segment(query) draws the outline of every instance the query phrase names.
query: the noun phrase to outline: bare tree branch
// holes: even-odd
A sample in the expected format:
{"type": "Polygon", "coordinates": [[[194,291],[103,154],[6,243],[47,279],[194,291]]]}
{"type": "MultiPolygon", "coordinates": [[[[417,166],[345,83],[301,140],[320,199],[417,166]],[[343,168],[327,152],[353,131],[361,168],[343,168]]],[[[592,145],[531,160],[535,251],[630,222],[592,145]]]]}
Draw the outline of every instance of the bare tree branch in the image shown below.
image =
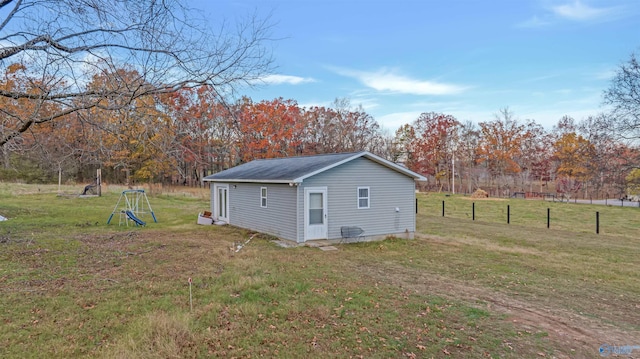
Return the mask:
{"type": "Polygon", "coordinates": [[[267,45],[271,40],[269,19],[260,19],[254,14],[230,27],[224,19],[218,19],[218,26],[205,18],[203,13],[188,7],[188,0],[0,0],[0,7],[13,6],[0,21],[0,73],[9,74],[11,64],[20,64],[24,69],[21,75],[25,81],[18,84],[0,80],[0,105],[3,109],[0,121],[0,148],[38,123],[49,122],[78,111],[97,107],[105,109],[116,110],[143,96],[172,92],[184,88],[206,85],[213,86],[218,94],[234,93],[239,85],[249,85],[272,70],[272,58],[267,45]],[[120,79],[109,88],[87,88],[96,76],[116,73],[123,68],[131,69],[140,74],[140,79],[120,79]],[[22,112],[10,110],[19,107],[16,101],[28,101],[37,112],[22,112]],[[104,107],[102,99],[120,98],[104,107]]]}
{"type": "Polygon", "coordinates": [[[604,104],[612,105],[613,109],[609,118],[609,123],[618,133],[622,138],[633,139],[640,139],[640,64],[635,54],[631,54],[629,61],[621,65],[617,71],[608,90],[604,92],[604,104]]]}
{"type": "MultiPolygon", "coordinates": [[[[10,20],[20,8],[22,1],[23,0],[18,0],[14,6],[13,10],[9,13],[5,20],[0,25],[0,30],[4,29],[4,28],[10,20]]],[[[4,0],[0,2],[0,9],[14,1],[12,0],[4,0]]]]}

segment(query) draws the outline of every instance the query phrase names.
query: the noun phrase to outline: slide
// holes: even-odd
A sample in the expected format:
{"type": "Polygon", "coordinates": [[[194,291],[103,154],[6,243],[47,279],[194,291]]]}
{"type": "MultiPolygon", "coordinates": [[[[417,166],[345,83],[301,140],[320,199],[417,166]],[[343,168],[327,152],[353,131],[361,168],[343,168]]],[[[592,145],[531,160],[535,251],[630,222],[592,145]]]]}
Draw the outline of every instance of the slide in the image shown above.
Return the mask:
{"type": "Polygon", "coordinates": [[[145,222],[135,216],[131,211],[128,210],[124,213],[126,213],[126,215],[138,225],[145,226],[146,224],[145,222]]]}

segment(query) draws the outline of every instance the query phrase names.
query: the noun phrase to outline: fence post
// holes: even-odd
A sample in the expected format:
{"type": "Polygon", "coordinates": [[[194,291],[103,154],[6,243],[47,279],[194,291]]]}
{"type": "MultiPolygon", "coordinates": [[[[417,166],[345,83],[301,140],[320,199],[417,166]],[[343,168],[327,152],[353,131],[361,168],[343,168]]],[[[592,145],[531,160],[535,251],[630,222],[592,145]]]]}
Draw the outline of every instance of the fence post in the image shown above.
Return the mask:
{"type": "Polygon", "coordinates": [[[418,211],[418,200],[416,197],[415,202],[415,212],[417,215],[418,211]]]}
{"type": "Polygon", "coordinates": [[[547,228],[550,228],[550,208],[547,208],[547,228]]]}
{"type": "Polygon", "coordinates": [[[445,202],[443,199],[442,204],[442,215],[444,218],[445,214],[445,202]]]}
{"type": "Polygon", "coordinates": [[[510,205],[507,205],[507,224],[510,224],[510,205]]]}
{"type": "Polygon", "coordinates": [[[599,213],[597,210],[596,215],[596,234],[599,234],[599,213]]]}
{"type": "MultiPolygon", "coordinates": [[[[475,221],[475,202],[472,202],[472,220],[475,221]]],[[[640,205],[640,202],[639,203],[640,205]]]]}

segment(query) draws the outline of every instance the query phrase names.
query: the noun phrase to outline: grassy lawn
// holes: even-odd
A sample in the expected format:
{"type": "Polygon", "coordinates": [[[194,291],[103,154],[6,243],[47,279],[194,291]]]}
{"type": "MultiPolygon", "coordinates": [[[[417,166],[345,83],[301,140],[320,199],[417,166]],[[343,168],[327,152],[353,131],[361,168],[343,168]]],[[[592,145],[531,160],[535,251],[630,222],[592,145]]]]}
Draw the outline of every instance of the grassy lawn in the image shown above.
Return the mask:
{"type": "Polygon", "coordinates": [[[117,218],[105,225],[119,197],[119,188],[103,192],[103,197],[83,198],[56,195],[57,187],[0,184],[0,214],[10,219],[0,224],[0,358],[51,357],[156,358],[210,357],[255,357],[392,358],[453,357],[458,358],[597,357],[600,344],[637,345],[640,331],[640,271],[638,229],[640,209],[554,203],[523,200],[476,200],[476,221],[471,220],[472,199],[459,196],[419,195],[418,236],[412,241],[392,239],[379,242],[342,245],[335,252],[306,247],[280,248],[270,238],[227,226],[196,226],[197,213],[208,208],[208,192],[155,190],[148,197],[159,222],[142,227],[118,226],[117,218]],[[600,211],[600,234],[595,234],[595,211],[600,211]],[[552,212],[551,228],[546,228],[547,207],[552,212]],[[506,205],[510,205],[510,224],[506,223],[506,205]],[[246,243],[238,252],[232,249],[239,243],[246,243]],[[442,200],[447,204],[442,218],[442,200]]]}

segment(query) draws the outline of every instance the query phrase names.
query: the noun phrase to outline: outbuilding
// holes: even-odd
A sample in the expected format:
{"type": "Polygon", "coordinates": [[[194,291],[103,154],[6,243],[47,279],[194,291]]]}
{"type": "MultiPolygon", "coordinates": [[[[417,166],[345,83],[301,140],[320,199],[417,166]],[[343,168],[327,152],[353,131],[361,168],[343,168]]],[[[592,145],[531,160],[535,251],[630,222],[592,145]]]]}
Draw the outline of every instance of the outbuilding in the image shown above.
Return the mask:
{"type": "Polygon", "coordinates": [[[268,234],[300,243],[312,240],[349,238],[359,240],[373,240],[393,236],[413,239],[416,223],[416,208],[415,181],[426,178],[404,167],[366,151],[356,152],[255,160],[206,177],[204,181],[211,182],[211,213],[216,224],[227,224],[268,234]]]}

